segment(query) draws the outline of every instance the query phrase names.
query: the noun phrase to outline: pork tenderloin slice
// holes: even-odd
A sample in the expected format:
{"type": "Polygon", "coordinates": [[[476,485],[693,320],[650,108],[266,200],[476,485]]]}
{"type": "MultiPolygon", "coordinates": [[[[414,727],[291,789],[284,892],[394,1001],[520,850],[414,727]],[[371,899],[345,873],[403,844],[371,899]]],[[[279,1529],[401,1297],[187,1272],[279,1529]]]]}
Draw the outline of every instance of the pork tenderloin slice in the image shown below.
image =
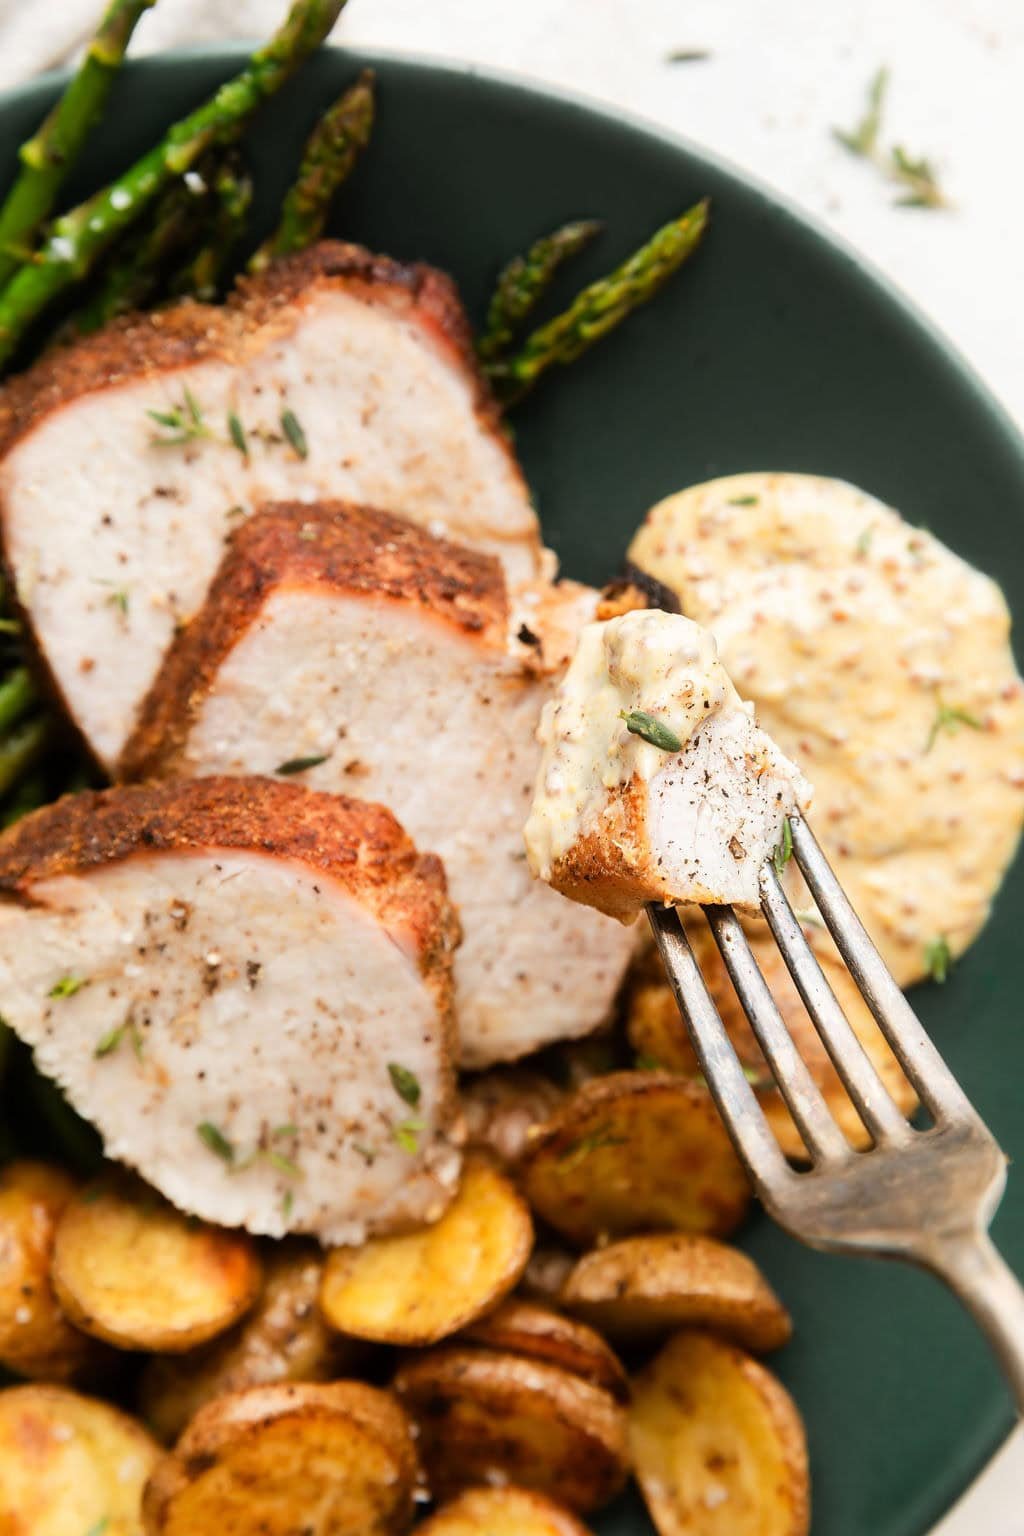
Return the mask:
{"type": "Polygon", "coordinates": [[[810,803],[810,785],[755,722],[751,706],[743,704],[720,662],[712,635],[681,615],[653,610],[631,612],[584,629],[574,658],[555,697],[545,707],[540,730],[544,750],[525,840],[534,873],[567,896],[630,923],[645,903],[728,904],[755,913],[760,911],[759,873],[780,842],[787,814],[810,803]]]}
{"type": "Polygon", "coordinates": [[[6,1020],[33,1049],[39,1069],[59,1082],[77,1110],[97,1125],[109,1155],[131,1165],[179,1207],[214,1222],[271,1235],[301,1230],[330,1243],[359,1243],[368,1234],[438,1217],[454,1191],[458,1171],[450,963],[457,930],[438,860],[420,855],[387,810],[368,803],[318,794],[291,782],[209,779],[189,783],[120,788],[70,797],[27,818],[0,841],[0,978],[6,1020]],[[418,1089],[414,1106],[397,1092],[390,1066],[402,1066],[418,1089]]]}
{"type": "Polygon", "coordinates": [[[530,875],[521,834],[538,762],[537,723],[563,663],[566,624],[592,614],[595,596],[571,584],[541,591],[524,607],[537,631],[509,646],[506,632],[520,629],[496,561],[437,539],[401,519],[363,509],[292,505],[265,509],[238,531],[202,612],[173,645],[123,761],[129,777],[264,772],[305,763],[303,781],[317,788],[358,794],[390,805],[417,842],[442,857],[464,936],[454,964],[462,1065],[477,1067],[520,1056],[552,1040],[587,1033],[608,1017],[634,941],[615,924],[565,903],[530,875]]]}
{"type": "Polygon", "coordinates": [[[0,518],[6,562],[31,634],[60,698],[98,760],[108,768],[116,761],[173,632],[199,608],[222,554],[224,539],[254,505],[270,496],[343,497],[376,502],[499,556],[512,583],[527,581],[549,566],[527,489],[473,355],[467,323],[452,283],[437,271],[376,258],[357,247],[326,242],[246,282],[226,309],[185,302],[157,314],[130,318],[45,358],[7,386],[0,403],[0,518]],[[244,436],[244,454],[232,437],[231,420],[244,436]]]}

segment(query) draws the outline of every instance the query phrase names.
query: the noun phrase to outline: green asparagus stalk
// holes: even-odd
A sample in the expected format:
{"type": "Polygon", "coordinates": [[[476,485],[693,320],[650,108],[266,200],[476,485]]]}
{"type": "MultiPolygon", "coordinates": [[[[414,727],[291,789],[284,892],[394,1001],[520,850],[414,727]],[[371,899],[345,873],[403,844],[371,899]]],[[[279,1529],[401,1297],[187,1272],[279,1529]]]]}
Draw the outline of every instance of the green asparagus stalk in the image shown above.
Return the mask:
{"type": "Polygon", "coordinates": [[[120,234],[154,203],[168,183],[191,168],[213,146],[235,137],[239,126],[285,83],[328,34],[347,0],[295,0],[286,19],[272,39],[253,55],[245,69],[218,89],[212,98],[170,128],[163,139],[109,186],[54,222],[48,237],[33,262],[21,267],[0,294],[0,365],[8,360],[28,328],[58,296],[90,272],[120,234]]]}
{"type": "Polygon", "coordinates": [[[118,248],[103,275],[96,291],[73,317],[69,329],[77,334],[88,334],[100,328],[119,315],[144,307],[158,292],[170,266],[202,228],[210,200],[208,191],[201,188],[194,190],[180,177],[166,189],[157,204],[150,222],[137,239],[129,239],[118,248]]]}
{"type": "Polygon", "coordinates": [[[356,81],[327,110],[318,122],[305,146],[296,179],[286,196],[277,228],[255,253],[249,264],[250,271],[261,271],[276,257],[308,247],[322,235],[334,194],[352,172],[371,135],[375,108],[375,76],[373,70],[364,70],[356,81]]]}
{"type": "Polygon", "coordinates": [[[45,775],[39,771],[30,774],[14,788],[4,804],[0,816],[0,825],[6,829],[27,814],[37,809],[50,799],[45,775]]]}
{"type": "Polygon", "coordinates": [[[598,220],[582,220],[568,223],[535,241],[524,255],[516,255],[500,271],[488,309],[483,331],[477,341],[477,352],[482,361],[493,360],[508,351],[522,325],[547,291],[561,266],[590,243],[604,227],[598,220]]]}
{"type": "Polygon", "coordinates": [[[8,730],[20,721],[37,700],[36,688],[29,672],[24,666],[19,666],[10,672],[0,683],[0,734],[8,730]]]}
{"type": "Polygon", "coordinates": [[[0,210],[0,286],[7,283],[35,242],[36,232],[52,211],[59,188],[105,106],[112,85],[140,17],[156,0],[111,0],[79,68],[62,95],[33,137],[24,143],[19,152],[21,168],[0,210]]]}
{"type": "Polygon", "coordinates": [[[585,288],[564,312],[533,332],[514,356],[485,363],[485,369],[504,405],[515,404],[525,396],[548,368],[573,362],[656,293],[698,246],[707,227],[709,206],[706,198],[660,230],[611,274],[585,288]]]}
{"type": "Polygon", "coordinates": [[[221,166],[214,178],[213,191],[213,212],[201,243],[171,280],[170,289],[173,294],[188,294],[204,301],[213,301],[218,297],[237,246],[244,233],[253,193],[252,180],[236,158],[232,157],[221,166]]]}
{"type": "Polygon", "coordinates": [[[39,761],[50,742],[53,730],[53,721],[47,715],[37,715],[18,725],[0,741],[0,796],[6,795],[39,761]]]}

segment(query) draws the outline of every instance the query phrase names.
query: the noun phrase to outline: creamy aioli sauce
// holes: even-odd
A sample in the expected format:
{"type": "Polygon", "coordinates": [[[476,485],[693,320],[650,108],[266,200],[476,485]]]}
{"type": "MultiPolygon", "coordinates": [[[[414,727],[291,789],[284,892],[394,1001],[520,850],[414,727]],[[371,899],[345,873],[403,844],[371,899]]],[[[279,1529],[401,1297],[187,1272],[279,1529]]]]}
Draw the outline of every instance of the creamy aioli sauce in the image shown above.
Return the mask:
{"type": "MultiPolygon", "coordinates": [[[[761,725],[815,782],[814,826],[859,912],[903,985],[925,975],[936,940],[959,954],[979,931],[1018,839],[1024,807],[1024,695],[1009,645],[1010,618],[1000,589],[925,531],[908,526],[894,511],[846,483],[802,475],[757,473],[710,482],[668,498],[653,509],[632,543],[630,559],[677,591],[684,611],[715,634],[723,663],[743,693],[754,701],[761,725]]],[[[794,871],[790,876],[797,905],[810,904],[794,871]]],[[[827,945],[819,928],[810,936],[827,945]]]]}

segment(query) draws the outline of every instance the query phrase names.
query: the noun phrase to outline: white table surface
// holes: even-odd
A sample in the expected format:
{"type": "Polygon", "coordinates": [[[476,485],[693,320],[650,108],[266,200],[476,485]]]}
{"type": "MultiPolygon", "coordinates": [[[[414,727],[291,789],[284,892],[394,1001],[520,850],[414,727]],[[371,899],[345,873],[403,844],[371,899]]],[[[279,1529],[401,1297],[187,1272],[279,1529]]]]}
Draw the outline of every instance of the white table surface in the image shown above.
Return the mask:
{"type": "MultiPolygon", "coordinates": [[[[1019,167],[1024,140],[1024,2],[1018,0],[666,0],[381,0],[350,0],[336,36],[355,45],[417,51],[509,70],[585,93],[656,121],[714,150],[777,189],[866,254],[946,332],[1024,428],[1024,224],[1019,167]],[[895,208],[893,187],[834,143],[829,126],[853,124],[862,110],[867,81],[883,63],[891,72],[886,139],[933,160],[955,207],[942,213],[895,208]],[[669,65],[664,56],[683,47],[710,51],[707,61],[669,65]]],[[[64,60],[91,27],[100,0],[0,0],[0,89],[64,60]]],[[[162,0],[138,29],[139,52],[189,41],[266,33],[283,12],[286,0],[162,0]]],[[[1024,1536],[1024,1432],[1018,1432],[984,1476],[934,1536],[1024,1536]]]]}

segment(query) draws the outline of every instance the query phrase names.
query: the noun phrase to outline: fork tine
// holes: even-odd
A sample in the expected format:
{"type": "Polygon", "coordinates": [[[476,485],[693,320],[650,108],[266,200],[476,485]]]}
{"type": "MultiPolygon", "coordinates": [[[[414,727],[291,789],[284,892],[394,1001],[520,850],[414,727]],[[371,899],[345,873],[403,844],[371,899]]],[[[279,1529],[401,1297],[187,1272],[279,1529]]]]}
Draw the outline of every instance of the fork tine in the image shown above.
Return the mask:
{"type": "Polygon", "coordinates": [[[773,865],[769,862],[761,870],[762,909],[785,961],[814,1024],[859,1115],[876,1144],[905,1142],[913,1133],[886,1088],[837,1001],[787,899],[773,865]]]}
{"type": "Polygon", "coordinates": [[[799,816],[790,816],[794,856],[821,915],[875,1019],[918,1094],[938,1122],[944,1115],[977,1115],[886,966],[851,905],[807,823],[799,816]]]}
{"type": "Polygon", "coordinates": [[[707,906],[704,912],[743,1008],[789,1109],[812,1158],[818,1162],[831,1162],[850,1156],[851,1148],[832,1116],[820,1091],[798,1051],[753,954],[740,920],[729,906],[707,906]]]}
{"type": "Polygon", "coordinates": [[[705,1079],[738,1154],[765,1204],[772,1206],[772,1196],[786,1180],[796,1179],[770,1128],[715,1007],[674,908],[651,904],[647,908],[649,920],[681,1013],[686,1020],[705,1079]]]}

